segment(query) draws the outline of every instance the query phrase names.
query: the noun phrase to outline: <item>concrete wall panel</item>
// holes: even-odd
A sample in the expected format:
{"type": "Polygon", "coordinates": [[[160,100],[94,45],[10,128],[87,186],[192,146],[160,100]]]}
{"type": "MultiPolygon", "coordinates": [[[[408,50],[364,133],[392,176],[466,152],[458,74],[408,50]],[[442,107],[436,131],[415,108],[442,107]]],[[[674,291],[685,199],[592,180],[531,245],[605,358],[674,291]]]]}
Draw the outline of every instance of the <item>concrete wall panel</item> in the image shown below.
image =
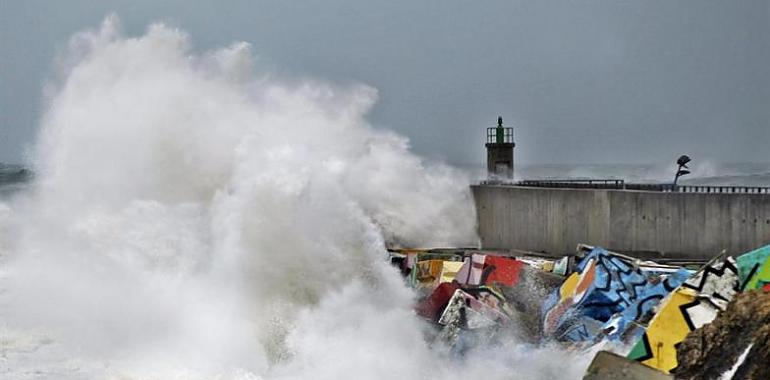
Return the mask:
{"type": "Polygon", "coordinates": [[[724,250],[729,254],[737,254],[770,243],[770,195],[746,194],[665,193],[661,192],[579,189],[551,189],[510,186],[494,186],[478,185],[472,187],[477,209],[479,232],[484,248],[512,248],[557,254],[573,252],[578,242],[604,246],[612,250],[644,254],[699,258],[713,256],[724,250]]]}

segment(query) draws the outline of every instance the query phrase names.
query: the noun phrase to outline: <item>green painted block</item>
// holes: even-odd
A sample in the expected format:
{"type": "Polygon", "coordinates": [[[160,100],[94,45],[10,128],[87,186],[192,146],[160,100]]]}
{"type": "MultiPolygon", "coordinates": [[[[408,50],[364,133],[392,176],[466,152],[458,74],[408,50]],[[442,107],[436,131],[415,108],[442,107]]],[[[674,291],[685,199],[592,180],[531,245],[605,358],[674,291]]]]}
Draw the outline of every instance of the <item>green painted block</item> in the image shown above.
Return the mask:
{"type": "Polygon", "coordinates": [[[627,356],[628,359],[636,361],[642,361],[647,359],[651,357],[652,353],[649,351],[648,344],[645,343],[646,337],[647,336],[643,336],[642,339],[639,339],[627,356]]]}
{"type": "Polygon", "coordinates": [[[760,288],[763,282],[765,283],[770,282],[770,245],[767,245],[739,256],[736,260],[738,267],[742,285],[744,290],[756,289],[760,288]]]}
{"type": "Polygon", "coordinates": [[[770,284],[770,257],[768,257],[764,264],[760,266],[756,272],[749,280],[749,281],[745,287],[746,290],[758,289],[763,288],[766,284],[770,284]]]}

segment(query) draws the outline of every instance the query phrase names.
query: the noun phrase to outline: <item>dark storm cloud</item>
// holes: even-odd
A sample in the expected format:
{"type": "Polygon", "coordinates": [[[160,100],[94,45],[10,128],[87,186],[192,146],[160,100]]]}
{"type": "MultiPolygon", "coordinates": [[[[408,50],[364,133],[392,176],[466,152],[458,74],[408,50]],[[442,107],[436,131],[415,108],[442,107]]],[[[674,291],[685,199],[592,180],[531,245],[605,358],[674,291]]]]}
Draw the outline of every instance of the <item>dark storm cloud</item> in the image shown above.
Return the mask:
{"type": "Polygon", "coordinates": [[[41,111],[41,92],[56,50],[76,31],[97,25],[108,12],[118,13],[128,34],[140,34],[148,23],[164,19],[190,32],[196,48],[203,50],[239,40],[249,41],[265,62],[285,72],[343,81],[360,81],[378,88],[381,98],[370,118],[374,124],[409,136],[417,153],[458,163],[483,161],[483,128],[492,125],[499,113],[516,128],[518,162],[665,162],[681,153],[721,161],[770,161],[767,148],[770,143],[770,2],[765,0],[523,1],[392,1],[376,3],[355,0],[190,2],[176,1],[0,1],[0,161],[20,162],[23,147],[31,143],[41,111]]]}

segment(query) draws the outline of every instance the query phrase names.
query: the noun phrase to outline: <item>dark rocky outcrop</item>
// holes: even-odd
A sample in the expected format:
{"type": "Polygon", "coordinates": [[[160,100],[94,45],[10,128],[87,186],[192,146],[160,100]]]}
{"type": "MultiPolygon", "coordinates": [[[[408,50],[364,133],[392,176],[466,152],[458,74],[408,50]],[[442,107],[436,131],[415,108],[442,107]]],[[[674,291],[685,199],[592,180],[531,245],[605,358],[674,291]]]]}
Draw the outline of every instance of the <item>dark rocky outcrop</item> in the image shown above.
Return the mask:
{"type": "Polygon", "coordinates": [[[677,349],[678,367],[672,371],[676,378],[684,380],[699,379],[720,379],[727,371],[734,371],[732,379],[748,379],[765,380],[770,379],[770,293],[761,291],[750,291],[736,295],[725,311],[721,312],[713,322],[691,332],[677,349]]]}

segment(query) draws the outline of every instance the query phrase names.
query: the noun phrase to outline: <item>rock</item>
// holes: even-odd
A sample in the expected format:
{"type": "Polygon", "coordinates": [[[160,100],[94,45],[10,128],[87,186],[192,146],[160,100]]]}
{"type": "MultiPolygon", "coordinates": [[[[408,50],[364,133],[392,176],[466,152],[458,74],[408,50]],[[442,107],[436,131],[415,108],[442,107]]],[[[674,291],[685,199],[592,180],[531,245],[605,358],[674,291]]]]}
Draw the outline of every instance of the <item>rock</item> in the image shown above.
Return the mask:
{"type": "Polygon", "coordinates": [[[691,332],[677,349],[678,367],[672,371],[676,379],[688,380],[695,379],[749,379],[765,380],[770,379],[770,293],[759,291],[750,291],[736,295],[725,311],[721,312],[713,322],[691,332]]]}

